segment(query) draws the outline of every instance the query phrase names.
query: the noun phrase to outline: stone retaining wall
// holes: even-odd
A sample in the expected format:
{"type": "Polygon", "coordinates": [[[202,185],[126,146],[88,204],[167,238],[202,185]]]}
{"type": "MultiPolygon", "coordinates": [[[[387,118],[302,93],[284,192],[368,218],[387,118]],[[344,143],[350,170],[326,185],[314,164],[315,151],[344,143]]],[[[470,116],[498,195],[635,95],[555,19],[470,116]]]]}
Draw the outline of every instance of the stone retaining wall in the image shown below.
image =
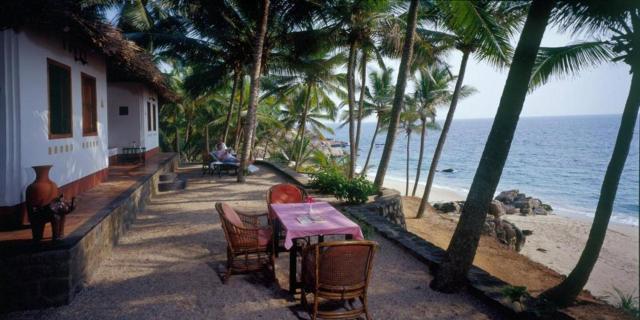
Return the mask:
{"type": "Polygon", "coordinates": [[[116,198],[112,203],[98,212],[94,217],[98,221],[92,221],[90,229],[77,241],[61,248],[3,257],[0,266],[0,312],[51,307],[69,304],[97,269],[102,261],[110,255],[113,247],[135,219],[138,212],[142,211],[150,197],[157,193],[157,185],[160,174],[175,170],[177,158],[175,156],[165,161],[154,174],[146,177],[116,198]]]}
{"type": "Polygon", "coordinates": [[[350,213],[357,212],[367,214],[373,213],[384,218],[388,221],[406,230],[406,224],[402,206],[402,198],[401,193],[393,189],[382,188],[378,196],[375,197],[373,201],[360,205],[355,205],[345,206],[344,210],[350,213]]]}

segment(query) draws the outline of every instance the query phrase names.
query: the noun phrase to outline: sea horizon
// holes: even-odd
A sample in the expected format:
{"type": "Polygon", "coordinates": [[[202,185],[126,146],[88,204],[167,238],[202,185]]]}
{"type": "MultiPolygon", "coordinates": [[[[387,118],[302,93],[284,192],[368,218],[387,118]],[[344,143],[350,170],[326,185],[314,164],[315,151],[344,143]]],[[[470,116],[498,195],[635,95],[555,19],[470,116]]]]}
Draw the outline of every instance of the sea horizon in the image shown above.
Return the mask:
{"type": "MultiPolygon", "coordinates": [[[[589,219],[593,218],[605,172],[614,146],[621,115],[609,114],[603,115],[522,116],[516,132],[509,157],[496,193],[506,190],[515,189],[551,205],[554,209],[553,213],[571,218],[582,217],[589,219]]],[[[480,119],[454,119],[439,164],[439,169],[455,169],[453,173],[436,173],[434,187],[449,190],[466,197],[478,164],[493,118],[480,119]]],[[[619,185],[611,221],[618,224],[638,226],[640,205],[638,197],[640,180],[638,145],[638,125],[636,124],[633,141],[619,185]]],[[[391,162],[385,178],[404,183],[406,166],[406,135],[399,129],[391,162]]],[[[424,186],[435,146],[439,137],[439,130],[428,130],[419,185],[424,186]]],[[[375,123],[362,123],[362,136],[359,149],[358,166],[362,167],[370,145],[375,123]]],[[[410,191],[415,178],[420,138],[418,133],[413,133],[410,148],[410,191]]],[[[375,175],[386,132],[376,138],[368,172],[375,175]]],[[[334,125],[335,135],[326,137],[348,142],[348,128],[334,125]]],[[[404,195],[404,190],[399,190],[404,195]]]]}

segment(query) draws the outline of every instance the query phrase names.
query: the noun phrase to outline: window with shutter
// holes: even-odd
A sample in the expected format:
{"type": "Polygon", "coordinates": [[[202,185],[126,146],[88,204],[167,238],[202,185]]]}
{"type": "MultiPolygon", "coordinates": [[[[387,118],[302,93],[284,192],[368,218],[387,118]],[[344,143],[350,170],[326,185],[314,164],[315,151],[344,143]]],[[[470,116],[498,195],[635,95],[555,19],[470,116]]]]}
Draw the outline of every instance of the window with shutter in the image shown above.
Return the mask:
{"type": "Polygon", "coordinates": [[[71,80],[70,67],[50,59],[47,59],[48,92],[49,104],[49,138],[54,139],[71,137],[73,135],[72,130],[72,113],[71,90],[71,80]]]}
{"type": "Polygon", "coordinates": [[[96,79],[86,74],[82,73],[81,85],[82,87],[82,101],[83,123],[83,135],[88,136],[97,135],[97,109],[96,86],[96,79]]]}
{"type": "Polygon", "coordinates": [[[157,131],[157,105],[154,104],[153,107],[153,131],[157,131]]]}
{"type": "Polygon", "coordinates": [[[148,131],[152,131],[152,116],[151,103],[149,102],[147,102],[147,117],[148,131]]]}

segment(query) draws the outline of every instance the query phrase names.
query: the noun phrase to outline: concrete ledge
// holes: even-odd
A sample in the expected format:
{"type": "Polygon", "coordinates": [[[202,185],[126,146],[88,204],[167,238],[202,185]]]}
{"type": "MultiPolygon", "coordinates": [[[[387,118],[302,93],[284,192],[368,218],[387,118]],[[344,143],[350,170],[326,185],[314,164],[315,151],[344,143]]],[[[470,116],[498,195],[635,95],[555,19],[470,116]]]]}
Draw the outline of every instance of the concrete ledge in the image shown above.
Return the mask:
{"type": "Polygon", "coordinates": [[[302,187],[307,188],[309,187],[310,180],[308,176],[304,174],[299,173],[292,169],[287,167],[283,167],[275,163],[264,160],[256,160],[253,164],[262,165],[268,167],[272,169],[278,173],[278,174],[287,179],[292,183],[296,184],[302,187]]]}
{"type": "Polygon", "coordinates": [[[158,192],[156,186],[161,174],[174,170],[176,163],[176,156],[167,155],[156,164],[157,168],[148,174],[140,176],[133,185],[120,194],[103,207],[88,221],[59,242],[34,245],[7,246],[0,249],[0,275],[0,312],[51,307],[69,304],[77,292],[81,290],[105,258],[109,256],[113,247],[135,219],[138,212],[142,211],[150,197],[158,192]]]}

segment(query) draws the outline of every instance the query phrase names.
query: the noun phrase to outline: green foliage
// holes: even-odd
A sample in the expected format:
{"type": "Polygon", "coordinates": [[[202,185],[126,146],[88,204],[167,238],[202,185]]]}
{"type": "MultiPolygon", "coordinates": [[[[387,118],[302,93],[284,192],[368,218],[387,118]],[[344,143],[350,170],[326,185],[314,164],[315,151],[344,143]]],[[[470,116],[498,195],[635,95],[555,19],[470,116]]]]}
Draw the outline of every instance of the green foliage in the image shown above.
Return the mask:
{"type": "Polygon", "coordinates": [[[512,302],[521,300],[521,298],[528,296],[527,288],[523,286],[506,286],[501,290],[502,294],[508,297],[512,302]]]}
{"type": "Polygon", "coordinates": [[[336,170],[328,170],[326,171],[318,171],[312,175],[311,187],[317,189],[322,193],[330,194],[334,195],[337,199],[345,201],[350,204],[360,204],[366,202],[369,196],[377,193],[377,189],[372,183],[363,177],[358,177],[348,181],[347,177],[344,174],[336,170]]]}
{"type": "Polygon", "coordinates": [[[640,314],[639,297],[634,295],[633,293],[627,294],[618,288],[614,288],[614,292],[609,294],[605,297],[611,297],[617,301],[614,306],[620,309],[626,313],[637,319],[640,319],[640,314]]]}

